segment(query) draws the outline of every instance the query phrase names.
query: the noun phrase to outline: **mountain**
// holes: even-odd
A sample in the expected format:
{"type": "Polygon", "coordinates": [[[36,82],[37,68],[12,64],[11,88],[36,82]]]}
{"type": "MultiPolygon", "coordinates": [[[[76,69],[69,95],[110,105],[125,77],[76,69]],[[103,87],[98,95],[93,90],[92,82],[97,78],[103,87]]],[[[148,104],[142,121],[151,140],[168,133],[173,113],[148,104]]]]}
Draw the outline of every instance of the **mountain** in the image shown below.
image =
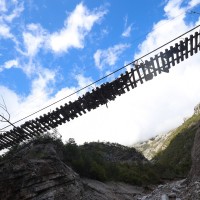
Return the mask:
{"type": "Polygon", "coordinates": [[[147,141],[134,145],[136,149],[144,154],[147,159],[151,160],[155,164],[160,166],[161,172],[163,177],[165,178],[186,177],[189,172],[192,163],[191,158],[191,153],[194,141],[195,134],[198,128],[198,124],[200,120],[200,103],[196,107],[195,105],[194,113],[191,117],[185,120],[184,123],[175,129],[165,134],[157,136],[147,141]]]}
{"type": "Polygon", "coordinates": [[[134,144],[133,147],[143,154],[148,160],[152,160],[157,153],[162,151],[166,149],[170,143],[173,138],[176,131],[176,129],[175,129],[163,134],[158,135],[154,137],[153,137],[150,139],[149,140],[134,144]]]}

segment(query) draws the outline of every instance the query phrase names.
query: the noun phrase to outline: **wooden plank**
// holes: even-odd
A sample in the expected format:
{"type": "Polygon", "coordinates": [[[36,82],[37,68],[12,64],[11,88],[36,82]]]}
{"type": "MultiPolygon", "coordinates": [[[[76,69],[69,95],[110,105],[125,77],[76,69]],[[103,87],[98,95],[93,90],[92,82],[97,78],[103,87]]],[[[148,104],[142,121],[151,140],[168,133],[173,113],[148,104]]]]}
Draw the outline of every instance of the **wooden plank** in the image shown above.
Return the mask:
{"type": "Polygon", "coordinates": [[[185,49],[184,42],[182,41],[180,41],[180,52],[181,56],[180,54],[181,61],[184,61],[184,53],[185,49]]]}
{"type": "Polygon", "coordinates": [[[142,63],[141,62],[140,67],[142,70],[144,75],[145,81],[148,81],[153,79],[153,75],[150,70],[150,67],[146,65],[148,65],[148,63],[146,60],[144,65],[144,63],[142,63]],[[148,70],[148,74],[147,72],[148,70]]]}
{"type": "Polygon", "coordinates": [[[6,132],[5,135],[10,138],[11,138],[10,142],[15,144],[19,144],[18,143],[16,140],[18,139],[18,137],[14,137],[10,136],[12,135],[12,132],[6,132]]]}
{"type": "Polygon", "coordinates": [[[185,41],[185,49],[186,47],[185,53],[185,57],[187,60],[189,51],[188,47],[189,49],[188,42],[189,44],[189,40],[186,36],[185,41]]]}
{"type": "MultiPolygon", "coordinates": [[[[81,116],[82,116],[82,112],[83,110],[79,102],[79,100],[77,100],[73,102],[73,106],[76,111],[76,113],[77,113],[81,116]]],[[[93,89],[92,93],[93,95],[93,97],[98,98],[96,92],[97,91],[93,89]]]]}
{"type": "Polygon", "coordinates": [[[151,56],[150,61],[153,71],[154,76],[157,76],[157,70],[154,63],[154,60],[151,56]]]}
{"type": "Polygon", "coordinates": [[[17,132],[16,128],[14,128],[9,131],[12,132],[13,135],[15,135],[15,139],[21,138],[21,137],[25,139],[28,139],[26,136],[22,135],[21,134],[17,132]]]}
{"type": "Polygon", "coordinates": [[[49,130],[50,130],[48,126],[47,127],[45,123],[42,123],[41,122],[39,118],[37,118],[35,119],[37,123],[40,123],[40,124],[42,127],[42,128],[45,132],[49,130]]]}
{"type": "Polygon", "coordinates": [[[119,96],[122,94],[126,93],[125,92],[123,81],[122,79],[121,81],[121,77],[119,77],[113,81],[111,82],[114,84],[115,88],[117,91],[119,96]]]}
{"type": "Polygon", "coordinates": [[[37,119],[37,117],[34,121],[33,119],[33,123],[37,126],[38,133],[39,132],[43,133],[47,131],[47,129],[43,126],[42,125],[37,119]]]}
{"type": "Polygon", "coordinates": [[[127,71],[125,72],[126,74],[126,76],[128,80],[129,83],[129,87],[130,85],[133,90],[134,86],[132,79],[131,81],[131,79],[132,73],[127,71]]]}
{"type": "Polygon", "coordinates": [[[39,121],[47,130],[51,130],[51,129],[48,124],[47,121],[46,116],[45,118],[46,114],[45,116],[43,115],[41,116],[40,116],[38,120],[39,120],[39,121]]]}
{"type": "MultiPolygon", "coordinates": [[[[91,95],[92,93],[92,97],[94,100],[94,102],[97,108],[98,107],[101,105],[102,105],[103,100],[104,100],[102,95],[99,93],[101,91],[96,89],[98,88],[94,89],[92,89],[91,95]]],[[[75,102],[76,109],[78,114],[81,115],[83,114],[80,112],[82,109],[83,108],[79,108],[78,102],[75,101],[74,104],[75,102]],[[77,106],[76,104],[77,102],[77,106]]]]}
{"type": "Polygon", "coordinates": [[[156,62],[157,67],[159,75],[161,72],[161,66],[160,68],[159,57],[161,57],[156,54],[155,57],[154,61],[155,60],[154,64],[156,62]]]}
{"type": "Polygon", "coordinates": [[[23,123],[20,127],[25,133],[31,137],[33,137],[33,135],[37,135],[35,133],[26,127],[26,122],[24,125],[23,123]]]}
{"type": "Polygon", "coordinates": [[[48,112],[48,118],[49,120],[48,121],[50,125],[51,123],[54,127],[55,129],[59,124],[60,126],[63,122],[63,118],[64,118],[61,113],[60,109],[56,108],[56,113],[52,114],[52,112],[48,112]]]}
{"type": "Polygon", "coordinates": [[[14,137],[12,137],[12,133],[10,132],[6,132],[5,135],[10,138],[10,142],[13,142],[16,144],[18,143],[14,142],[15,141],[16,138],[14,137]]]}
{"type": "Polygon", "coordinates": [[[0,139],[1,143],[6,145],[8,142],[4,137],[4,135],[1,135],[0,139]]]}
{"type": "Polygon", "coordinates": [[[30,126],[31,126],[33,131],[39,135],[41,134],[41,131],[39,130],[38,125],[34,123],[34,120],[30,120],[30,126]]]}
{"type": "Polygon", "coordinates": [[[181,63],[180,62],[179,49],[179,47],[178,43],[175,43],[174,52],[176,55],[176,59],[175,59],[177,64],[181,63]]]}
{"type": "Polygon", "coordinates": [[[100,88],[102,92],[102,94],[106,99],[110,100],[114,100],[116,98],[117,94],[115,90],[116,89],[114,89],[112,84],[108,82],[105,82],[107,83],[102,85],[104,86],[100,88]]]}
{"type": "Polygon", "coordinates": [[[12,140],[16,138],[9,132],[8,132],[3,133],[7,135],[7,137],[8,137],[12,140]]]}
{"type": "Polygon", "coordinates": [[[2,140],[3,139],[7,144],[7,142],[11,142],[12,140],[5,135],[7,134],[3,134],[2,140]]]}
{"type": "Polygon", "coordinates": [[[198,51],[198,46],[200,41],[198,41],[198,39],[199,33],[197,32],[195,32],[195,37],[194,35],[195,39],[194,49],[194,53],[197,53],[198,51]]]}
{"type": "Polygon", "coordinates": [[[19,138],[24,138],[29,139],[30,137],[26,134],[25,133],[20,127],[17,127],[12,130],[16,132],[19,134],[19,138]]]}
{"type": "Polygon", "coordinates": [[[169,50],[167,49],[165,49],[164,58],[165,58],[167,63],[166,64],[167,67],[164,69],[163,70],[167,72],[169,72],[170,67],[171,69],[170,57],[168,56],[169,54],[169,50]]]}
{"type": "Polygon", "coordinates": [[[26,122],[26,127],[28,128],[33,132],[38,135],[40,134],[36,131],[38,130],[35,130],[35,128],[32,123],[31,120],[30,120],[26,122]]]}
{"type": "Polygon", "coordinates": [[[51,119],[50,114],[45,114],[44,113],[43,118],[46,124],[46,127],[47,125],[50,129],[53,128],[57,127],[57,124],[55,122],[51,121],[51,119]]]}
{"type": "Polygon", "coordinates": [[[36,133],[32,130],[33,129],[29,127],[29,122],[28,121],[26,122],[25,123],[21,125],[22,129],[24,129],[31,135],[36,135],[36,133]]]}
{"type": "Polygon", "coordinates": [[[54,128],[58,127],[59,123],[61,126],[62,122],[61,124],[59,115],[55,118],[53,118],[51,114],[48,112],[47,116],[48,118],[48,122],[47,120],[49,127],[50,127],[54,129],[54,128]]]}
{"type": "Polygon", "coordinates": [[[137,81],[135,75],[135,71],[132,67],[131,69],[131,73],[133,80],[134,88],[138,87],[137,86],[137,81]]]}
{"type": "Polygon", "coordinates": [[[194,36],[192,35],[191,34],[189,39],[190,47],[190,55],[193,56],[193,44],[194,44],[193,40],[194,36]]]}
{"type": "MultiPolygon", "coordinates": [[[[70,115],[69,114],[70,118],[73,118],[73,120],[75,116],[77,119],[78,116],[75,110],[74,109],[73,104],[70,100],[68,104],[69,107],[70,115]]],[[[91,108],[89,109],[93,109],[92,106],[92,101],[91,97],[90,92],[87,92],[86,96],[84,97],[88,100],[86,100],[88,104],[87,105],[91,108]]]]}
{"type": "Polygon", "coordinates": [[[143,82],[139,69],[141,68],[141,64],[144,64],[142,63],[141,62],[140,66],[136,65],[135,66],[136,71],[139,78],[140,79],[135,81],[138,81],[136,82],[140,81],[141,84],[143,84],[143,82]]]}
{"type": "Polygon", "coordinates": [[[70,121],[70,115],[69,117],[70,112],[67,110],[69,109],[67,104],[65,104],[63,108],[63,106],[60,106],[60,111],[63,116],[65,121],[70,121]]]}

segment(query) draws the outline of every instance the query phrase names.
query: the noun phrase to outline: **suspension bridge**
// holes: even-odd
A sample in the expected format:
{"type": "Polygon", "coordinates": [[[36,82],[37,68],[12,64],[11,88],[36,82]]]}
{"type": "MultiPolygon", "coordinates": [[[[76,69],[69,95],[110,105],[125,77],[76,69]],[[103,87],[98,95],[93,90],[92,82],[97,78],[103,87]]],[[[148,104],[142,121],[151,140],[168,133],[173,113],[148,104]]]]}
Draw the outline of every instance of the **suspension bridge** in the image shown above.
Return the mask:
{"type": "MultiPolygon", "coordinates": [[[[182,39],[178,42],[163,51],[161,51],[154,56],[147,59],[139,63],[139,59],[131,63],[131,69],[122,73],[119,77],[112,81],[104,83],[81,96],[76,100],[72,102],[71,101],[59,107],[52,111],[38,117],[33,120],[26,121],[26,122],[19,126],[14,126],[14,128],[1,134],[0,137],[0,150],[7,148],[9,148],[26,140],[42,134],[48,131],[74,119],[92,110],[97,108],[102,105],[107,105],[108,102],[115,100],[116,97],[121,95],[137,87],[138,85],[151,80],[155,77],[162,73],[168,73],[171,68],[176,65],[182,62],[200,51],[200,30],[199,30],[182,39]]],[[[188,33],[199,27],[200,25],[187,32],[188,33]]],[[[163,48],[166,44],[162,46],[163,48]]]]}

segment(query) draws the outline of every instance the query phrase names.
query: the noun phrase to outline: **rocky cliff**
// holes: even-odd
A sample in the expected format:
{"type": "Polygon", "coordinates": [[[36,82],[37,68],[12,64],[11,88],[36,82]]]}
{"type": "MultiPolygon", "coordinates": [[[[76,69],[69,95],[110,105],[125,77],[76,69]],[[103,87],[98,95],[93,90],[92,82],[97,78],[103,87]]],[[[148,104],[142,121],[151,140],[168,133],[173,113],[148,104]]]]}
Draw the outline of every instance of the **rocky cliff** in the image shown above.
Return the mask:
{"type": "Polygon", "coordinates": [[[58,145],[51,143],[39,143],[35,144],[31,143],[21,149],[16,153],[0,163],[0,200],[22,200],[26,199],[33,200],[79,200],[110,200],[114,199],[125,200],[130,200],[135,196],[141,196],[143,191],[142,187],[137,187],[122,183],[113,182],[103,183],[95,180],[83,179],[63,162],[63,152],[58,145]]]}
{"type": "Polygon", "coordinates": [[[175,131],[176,131],[175,129],[166,133],[158,135],[149,139],[149,140],[134,144],[133,147],[135,148],[145,156],[148,160],[152,160],[157,153],[161,151],[163,151],[167,148],[173,137],[175,131]]]}
{"type": "Polygon", "coordinates": [[[0,199],[2,200],[11,199],[9,200],[20,199],[35,199],[39,200],[54,199],[65,199],[69,200],[74,199],[81,199],[82,192],[83,188],[79,177],[72,169],[65,165],[62,161],[62,153],[55,144],[36,144],[33,146],[28,146],[24,148],[12,157],[6,161],[0,164],[0,199]]]}
{"type": "Polygon", "coordinates": [[[198,123],[197,126],[198,126],[198,130],[196,132],[193,146],[192,151],[192,165],[188,178],[191,181],[200,181],[200,123],[198,123]]]}

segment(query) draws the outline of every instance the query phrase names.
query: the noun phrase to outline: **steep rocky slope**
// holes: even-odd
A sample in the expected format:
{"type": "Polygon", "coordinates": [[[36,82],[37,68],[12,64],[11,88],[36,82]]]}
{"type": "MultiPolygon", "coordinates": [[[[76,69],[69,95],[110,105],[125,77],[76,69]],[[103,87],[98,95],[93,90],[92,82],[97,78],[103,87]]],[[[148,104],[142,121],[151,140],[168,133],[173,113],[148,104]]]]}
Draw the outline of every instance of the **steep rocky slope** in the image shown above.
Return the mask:
{"type": "Polygon", "coordinates": [[[33,146],[29,146],[23,149],[6,161],[0,164],[0,200],[31,199],[39,200],[54,199],[64,199],[68,200],[75,199],[80,199],[83,189],[82,184],[79,177],[72,169],[65,165],[62,161],[62,153],[55,144],[36,144],[33,146]]]}
{"type": "Polygon", "coordinates": [[[162,152],[168,147],[175,137],[185,130],[188,129],[193,126],[194,127],[196,123],[200,120],[200,103],[194,107],[194,115],[189,118],[185,119],[183,124],[179,126],[179,127],[169,131],[169,132],[162,134],[160,134],[146,141],[140,142],[133,145],[134,149],[135,148],[145,156],[148,160],[152,160],[159,152],[162,152]]]}
{"type": "Polygon", "coordinates": [[[64,156],[63,153],[63,149],[57,144],[50,142],[42,143],[38,142],[28,144],[9,155],[0,163],[0,200],[21,200],[25,199],[34,200],[70,200],[74,199],[79,200],[110,200],[114,199],[125,200],[130,200],[137,196],[141,196],[144,190],[140,187],[132,186],[124,183],[112,182],[103,183],[95,180],[82,178],[68,166],[63,161],[64,156]]]}
{"type": "Polygon", "coordinates": [[[168,146],[173,137],[174,133],[177,130],[175,129],[173,130],[172,130],[167,133],[158,135],[150,139],[149,140],[134,144],[133,147],[135,148],[145,156],[148,160],[152,160],[153,157],[159,152],[165,150],[168,146]]]}
{"type": "Polygon", "coordinates": [[[160,185],[153,189],[149,194],[142,196],[141,200],[167,200],[171,199],[180,200],[199,200],[200,198],[200,146],[200,123],[199,121],[196,125],[197,130],[196,130],[195,134],[194,143],[192,149],[192,164],[190,172],[187,177],[186,179],[175,181],[167,182],[166,184],[160,185]]]}

